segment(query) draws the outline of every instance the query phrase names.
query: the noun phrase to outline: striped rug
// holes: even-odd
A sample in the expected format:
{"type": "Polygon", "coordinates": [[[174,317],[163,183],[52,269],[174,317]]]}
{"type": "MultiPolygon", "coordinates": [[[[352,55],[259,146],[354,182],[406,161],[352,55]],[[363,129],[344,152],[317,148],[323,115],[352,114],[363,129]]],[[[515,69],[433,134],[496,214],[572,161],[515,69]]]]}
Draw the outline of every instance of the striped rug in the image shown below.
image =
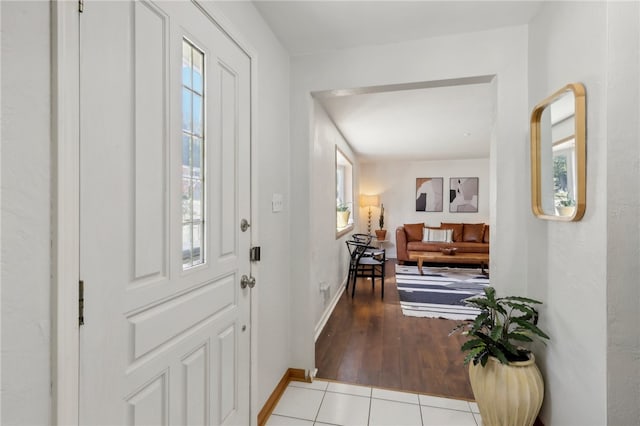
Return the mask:
{"type": "Polygon", "coordinates": [[[464,300],[469,297],[483,293],[483,289],[489,285],[489,279],[483,275],[479,274],[477,269],[472,269],[441,267],[423,267],[423,275],[419,274],[416,266],[396,265],[396,280],[402,311],[405,316],[454,319],[455,320],[474,319],[480,311],[466,306],[464,300]]]}

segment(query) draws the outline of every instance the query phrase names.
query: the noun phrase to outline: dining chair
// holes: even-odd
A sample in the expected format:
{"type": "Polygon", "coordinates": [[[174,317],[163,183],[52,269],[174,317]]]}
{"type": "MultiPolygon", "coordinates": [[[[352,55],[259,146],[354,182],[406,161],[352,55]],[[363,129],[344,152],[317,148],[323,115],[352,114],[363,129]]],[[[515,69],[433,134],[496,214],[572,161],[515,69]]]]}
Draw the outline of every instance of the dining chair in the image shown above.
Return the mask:
{"type": "Polygon", "coordinates": [[[370,278],[372,283],[372,290],[375,290],[375,278],[381,278],[381,298],[384,298],[384,283],[386,256],[385,250],[369,246],[370,236],[369,241],[365,243],[355,239],[347,240],[346,243],[349,249],[350,259],[349,270],[346,288],[348,292],[349,284],[352,280],[352,299],[355,294],[355,288],[358,277],[363,277],[370,278]]]}

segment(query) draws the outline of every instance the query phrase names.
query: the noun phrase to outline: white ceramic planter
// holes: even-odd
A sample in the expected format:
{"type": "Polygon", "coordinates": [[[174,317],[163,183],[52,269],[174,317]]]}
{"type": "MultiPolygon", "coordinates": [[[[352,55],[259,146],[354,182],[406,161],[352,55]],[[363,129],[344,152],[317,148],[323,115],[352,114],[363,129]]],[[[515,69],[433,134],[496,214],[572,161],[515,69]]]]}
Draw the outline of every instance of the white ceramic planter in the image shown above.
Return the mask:
{"type": "Polygon", "coordinates": [[[349,219],[350,215],[350,211],[337,211],[337,228],[345,228],[348,224],[349,219]]]}
{"type": "Polygon", "coordinates": [[[574,214],[575,208],[574,206],[560,206],[555,208],[560,216],[571,216],[574,214]]]}
{"type": "Polygon", "coordinates": [[[544,383],[540,372],[536,364],[534,355],[530,354],[529,361],[515,362],[503,366],[497,358],[490,357],[485,367],[478,365],[469,364],[469,373],[472,389],[481,414],[484,426],[529,426],[533,425],[541,407],[544,395],[544,383]]]}

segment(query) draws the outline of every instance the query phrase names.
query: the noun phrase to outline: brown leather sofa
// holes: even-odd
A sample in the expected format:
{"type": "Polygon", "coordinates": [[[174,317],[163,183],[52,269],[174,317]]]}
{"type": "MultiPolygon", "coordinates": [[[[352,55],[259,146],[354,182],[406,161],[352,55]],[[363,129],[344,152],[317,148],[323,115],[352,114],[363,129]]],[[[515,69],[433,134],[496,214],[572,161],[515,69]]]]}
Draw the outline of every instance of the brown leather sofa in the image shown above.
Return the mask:
{"type": "Polygon", "coordinates": [[[425,226],[422,222],[416,224],[406,224],[396,229],[396,240],[397,260],[401,264],[409,260],[409,252],[413,251],[428,252],[438,252],[442,248],[456,248],[458,253],[489,253],[489,225],[483,223],[477,224],[455,223],[443,223],[438,227],[428,227],[434,229],[453,229],[453,242],[422,242],[425,226]]]}

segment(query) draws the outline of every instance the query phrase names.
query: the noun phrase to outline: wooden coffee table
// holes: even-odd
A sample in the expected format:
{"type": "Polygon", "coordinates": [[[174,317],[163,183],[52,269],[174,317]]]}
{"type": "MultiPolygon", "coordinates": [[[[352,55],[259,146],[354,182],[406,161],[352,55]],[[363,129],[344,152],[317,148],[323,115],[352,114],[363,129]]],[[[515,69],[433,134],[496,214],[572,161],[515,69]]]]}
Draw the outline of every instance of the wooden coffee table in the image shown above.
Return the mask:
{"type": "Polygon", "coordinates": [[[485,268],[489,262],[489,253],[457,253],[453,255],[446,255],[440,252],[409,252],[409,259],[416,261],[420,275],[424,274],[422,270],[423,263],[437,263],[460,264],[478,264],[481,268],[481,272],[486,275],[485,268]]]}

